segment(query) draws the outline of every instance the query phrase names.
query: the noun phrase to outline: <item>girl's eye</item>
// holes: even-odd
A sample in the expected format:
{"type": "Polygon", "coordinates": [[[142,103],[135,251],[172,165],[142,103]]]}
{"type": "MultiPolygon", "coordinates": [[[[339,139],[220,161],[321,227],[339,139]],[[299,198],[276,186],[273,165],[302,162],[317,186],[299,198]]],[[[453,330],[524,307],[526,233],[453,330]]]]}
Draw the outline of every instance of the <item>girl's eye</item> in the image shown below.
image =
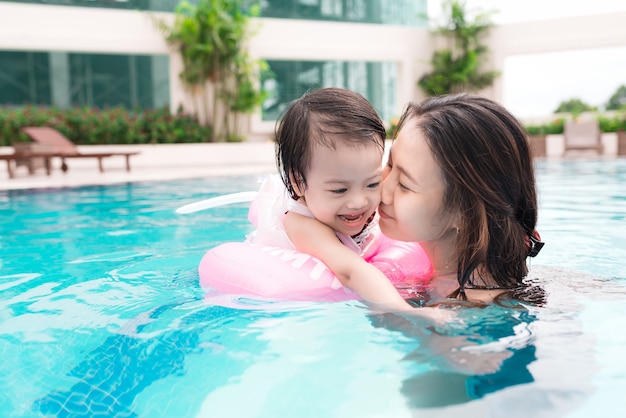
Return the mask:
{"type": "Polygon", "coordinates": [[[331,190],[331,193],[338,194],[342,194],[346,192],[347,190],[347,188],[343,188],[339,189],[331,190]]]}
{"type": "Polygon", "coordinates": [[[380,186],[380,182],[376,182],[369,184],[367,187],[371,189],[375,189],[379,187],[380,186]]]}

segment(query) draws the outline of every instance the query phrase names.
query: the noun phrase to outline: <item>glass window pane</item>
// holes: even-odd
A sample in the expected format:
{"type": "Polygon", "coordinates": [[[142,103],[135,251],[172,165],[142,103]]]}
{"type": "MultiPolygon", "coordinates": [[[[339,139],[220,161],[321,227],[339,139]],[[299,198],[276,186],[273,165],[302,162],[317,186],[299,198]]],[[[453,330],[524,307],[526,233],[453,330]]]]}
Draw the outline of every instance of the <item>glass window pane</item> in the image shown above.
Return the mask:
{"type": "Polygon", "coordinates": [[[73,106],[85,106],[104,107],[123,106],[130,109],[137,108],[161,108],[169,105],[169,56],[92,54],[82,54],[59,52],[44,53],[40,52],[0,51],[0,60],[3,64],[0,68],[0,105],[21,105],[25,104],[52,105],[62,108],[73,106]]]}
{"type": "MultiPolygon", "coordinates": [[[[82,7],[112,8],[113,9],[144,10],[150,11],[173,12],[180,0],[10,0],[11,2],[22,3],[28,3],[54,5],[82,7]]],[[[192,0],[191,3],[197,3],[192,0]]]]}
{"type": "Polygon", "coordinates": [[[427,0],[262,0],[261,5],[261,16],[266,17],[317,20],[322,20],[399,25],[422,27],[426,27],[427,0]]]}
{"type": "Polygon", "coordinates": [[[50,103],[51,97],[48,54],[39,52],[7,51],[0,51],[0,92],[0,104],[9,105],[19,105],[28,104],[45,105],[50,103]]]}
{"type": "Polygon", "coordinates": [[[262,118],[267,121],[276,120],[281,116],[290,102],[298,98],[307,91],[325,87],[340,87],[359,92],[371,102],[385,121],[396,115],[395,104],[396,68],[395,63],[379,62],[309,61],[279,61],[269,60],[268,64],[270,68],[270,75],[263,80],[263,84],[268,93],[268,97],[264,102],[262,108],[262,118]]]}

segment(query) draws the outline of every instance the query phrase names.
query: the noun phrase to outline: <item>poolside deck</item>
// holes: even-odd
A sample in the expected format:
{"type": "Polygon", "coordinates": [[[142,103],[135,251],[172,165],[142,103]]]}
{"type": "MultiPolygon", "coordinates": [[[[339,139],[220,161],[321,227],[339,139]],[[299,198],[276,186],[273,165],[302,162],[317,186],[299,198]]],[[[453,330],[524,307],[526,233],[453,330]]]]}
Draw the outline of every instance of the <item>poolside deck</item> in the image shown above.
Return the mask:
{"type": "MultiPolygon", "coordinates": [[[[61,158],[53,158],[50,176],[43,167],[31,175],[25,166],[14,168],[15,178],[10,178],[4,161],[0,160],[0,190],[73,187],[85,185],[96,185],[143,181],[172,180],[186,178],[197,178],[218,175],[263,174],[275,172],[274,142],[270,141],[253,141],[241,143],[169,144],[143,145],[110,145],[78,147],[81,152],[89,153],[127,151],[140,151],[140,154],[132,156],[130,160],[131,172],[126,171],[125,159],[120,157],[110,157],[103,160],[104,173],[99,171],[96,159],[89,158],[68,160],[69,170],[65,173],[60,170],[61,158]]],[[[559,160],[580,158],[603,159],[624,158],[623,152],[618,152],[617,133],[604,133],[603,137],[604,151],[603,155],[585,152],[563,156],[563,135],[553,135],[549,142],[544,158],[559,160]]],[[[0,155],[13,153],[13,147],[0,147],[0,155]]],[[[386,147],[387,152],[391,146],[389,142],[386,147]]]]}
{"type": "MultiPolygon", "coordinates": [[[[60,158],[52,158],[52,169],[50,175],[46,175],[46,171],[43,167],[30,174],[25,166],[14,168],[15,178],[10,178],[4,161],[0,161],[0,190],[72,187],[84,185],[93,185],[143,181],[152,181],[202,177],[217,175],[258,174],[276,172],[274,160],[274,145],[272,141],[262,142],[194,144],[169,144],[114,146],[96,146],[78,147],[83,152],[140,151],[140,154],[133,156],[130,161],[131,171],[126,171],[125,159],[117,157],[103,159],[104,172],[99,172],[96,159],[68,160],[69,170],[65,173],[60,170],[60,158]]],[[[13,153],[12,147],[0,147],[0,155],[13,153]]]]}

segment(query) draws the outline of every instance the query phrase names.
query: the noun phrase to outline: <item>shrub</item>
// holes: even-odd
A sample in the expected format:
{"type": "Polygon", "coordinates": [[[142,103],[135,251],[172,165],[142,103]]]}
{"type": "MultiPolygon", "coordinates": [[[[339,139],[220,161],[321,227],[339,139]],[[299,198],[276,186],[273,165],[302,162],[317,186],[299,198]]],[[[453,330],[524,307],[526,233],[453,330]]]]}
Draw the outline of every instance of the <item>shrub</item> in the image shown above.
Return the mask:
{"type": "Polygon", "coordinates": [[[28,138],[20,129],[27,126],[49,126],[57,129],[77,145],[116,144],[177,143],[194,143],[211,141],[211,127],[201,126],[196,119],[180,110],[174,115],[167,108],[161,109],[137,111],[129,111],[122,107],[100,109],[87,107],[64,109],[27,106],[20,108],[0,108],[0,146],[8,146],[15,142],[29,142],[28,138]]]}
{"type": "MultiPolygon", "coordinates": [[[[626,112],[617,112],[615,113],[601,114],[596,117],[599,123],[600,132],[611,132],[626,131],[626,112]]],[[[528,124],[524,125],[524,128],[529,135],[563,134],[564,125],[567,118],[559,118],[545,124],[528,124]]]]}
{"type": "Polygon", "coordinates": [[[565,118],[558,118],[544,124],[539,124],[525,125],[524,128],[528,135],[539,135],[558,134],[562,134],[564,130],[565,118]]]}
{"type": "Polygon", "coordinates": [[[612,116],[606,116],[602,115],[598,117],[599,124],[601,132],[611,132],[626,131],[626,112],[622,113],[617,113],[612,116]]]}

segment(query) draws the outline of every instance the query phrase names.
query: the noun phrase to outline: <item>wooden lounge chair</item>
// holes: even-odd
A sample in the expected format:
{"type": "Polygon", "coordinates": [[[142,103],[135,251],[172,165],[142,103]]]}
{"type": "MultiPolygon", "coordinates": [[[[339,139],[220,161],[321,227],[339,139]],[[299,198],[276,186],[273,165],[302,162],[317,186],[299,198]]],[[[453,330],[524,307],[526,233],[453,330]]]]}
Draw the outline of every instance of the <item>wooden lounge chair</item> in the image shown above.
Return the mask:
{"type": "Polygon", "coordinates": [[[14,155],[17,156],[15,163],[16,169],[24,165],[28,170],[29,174],[33,175],[35,171],[40,168],[44,167],[49,175],[50,173],[50,146],[32,142],[20,142],[18,143],[13,143],[14,155]]]}
{"type": "Polygon", "coordinates": [[[108,152],[88,153],[83,153],[79,151],[74,143],[54,128],[48,127],[25,127],[21,129],[28,137],[39,144],[46,145],[50,156],[55,157],[60,157],[62,161],[61,169],[66,172],[68,168],[66,163],[66,159],[75,158],[94,158],[98,159],[98,164],[100,173],[104,171],[102,162],[103,158],[115,156],[124,156],[126,163],[126,170],[130,172],[130,157],[140,153],[137,151],[108,152]]]}
{"type": "Polygon", "coordinates": [[[601,134],[598,121],[594,120],[590,120],[588,121],[567,121],[564,128],[564,153],[571,151],[594,150],[601,154],[603,153],[603,146],[601,140],[601,134]]]}
{"type": "Polygon", "coordinates": [[[41,165],[46,169],[46,173],[50,175],[51,164],[50,160],[52,156],[49,152],[36,150],[28,151],[17,149],[11,154],[0,154],[0,161],[6,161],[8,174],[9,178],[14,178],[15,173],[11,163],[15,162],[16,168],[20,165],[26,165],[30,174],[33,174],[35,168],[41,165]]]}

